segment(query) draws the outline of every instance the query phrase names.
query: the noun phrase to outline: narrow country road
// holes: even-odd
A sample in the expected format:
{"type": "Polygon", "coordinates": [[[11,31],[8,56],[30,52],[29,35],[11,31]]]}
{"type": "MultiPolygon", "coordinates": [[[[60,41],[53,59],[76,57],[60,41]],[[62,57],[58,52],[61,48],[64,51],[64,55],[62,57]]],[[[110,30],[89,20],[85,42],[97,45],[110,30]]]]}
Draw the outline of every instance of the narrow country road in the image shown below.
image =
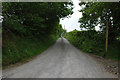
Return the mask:
{"type": "Polygon", "coordinates": [[[41,54],[31,61],[20,66],[14,68],[3,70],[3,77],[10,78],[111,78],[116,77],[104,71],[103,70],[101,66],[89,56],[88,55],[83,53],[79,50],[73,46],[64,38],[59,38],[54,45],[53,45],[41,54]]]}

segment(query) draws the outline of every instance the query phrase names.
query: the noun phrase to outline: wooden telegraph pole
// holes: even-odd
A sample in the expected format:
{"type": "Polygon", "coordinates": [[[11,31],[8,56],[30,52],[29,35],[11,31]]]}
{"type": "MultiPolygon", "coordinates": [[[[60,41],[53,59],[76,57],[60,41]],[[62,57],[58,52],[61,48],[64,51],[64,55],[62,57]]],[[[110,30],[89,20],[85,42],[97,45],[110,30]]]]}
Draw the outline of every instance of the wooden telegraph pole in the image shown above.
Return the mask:
{"type": "MultiPolygon", "coordinates": [[[[107,19],[106,26],[106,39],[105,50],[107,54],[108,51],[108,21],[107,19]]],[[[106,54],[103,56],[106,57],[106,54]]]]}

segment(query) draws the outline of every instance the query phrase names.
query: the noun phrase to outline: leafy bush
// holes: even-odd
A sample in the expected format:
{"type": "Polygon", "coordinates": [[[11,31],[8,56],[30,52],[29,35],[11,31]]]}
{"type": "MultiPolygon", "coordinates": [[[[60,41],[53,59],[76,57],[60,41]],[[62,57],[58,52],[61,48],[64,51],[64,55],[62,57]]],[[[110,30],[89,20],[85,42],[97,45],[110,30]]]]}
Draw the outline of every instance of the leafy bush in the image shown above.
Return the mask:
{"type": "Polygon", "coordinates": [[[120,42],[118,41],[112,42],[115,44],[109,44],[108,52],[106,54],[105,51],[105,34],[103,34],[99,32],[97,32],[93,30],[88,30],[90,31],[76,31],[68,32],[65,36],[70,42],[71,43],[82,50],[82,51],[94,54],[101,56],[104,56],[102,55],[107,54],[106,58],[107,56],[107,58],[118,59],[118,53],[119,51],[118,46],[120,45],[116,45],[120,42]]]}

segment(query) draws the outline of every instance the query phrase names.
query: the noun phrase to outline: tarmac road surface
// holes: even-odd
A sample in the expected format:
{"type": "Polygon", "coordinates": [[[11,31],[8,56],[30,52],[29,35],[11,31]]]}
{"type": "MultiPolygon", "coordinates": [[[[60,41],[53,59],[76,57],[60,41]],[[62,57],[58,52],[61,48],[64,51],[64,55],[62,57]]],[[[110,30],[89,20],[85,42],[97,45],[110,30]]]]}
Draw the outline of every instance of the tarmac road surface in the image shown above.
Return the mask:
{"type": "Polygon", "coordinates": [[[92,58],[86,54],[82,52],[69,43],[65,38],[59,38],[54,45],[53,45],[46,50],[41,54],[34,59],[29,62],[19,66],[9,69],[3,70],[3,77],[8,78],[115,78],[115,76],[111,74],[104,71],[96,61],[92,58]]]}

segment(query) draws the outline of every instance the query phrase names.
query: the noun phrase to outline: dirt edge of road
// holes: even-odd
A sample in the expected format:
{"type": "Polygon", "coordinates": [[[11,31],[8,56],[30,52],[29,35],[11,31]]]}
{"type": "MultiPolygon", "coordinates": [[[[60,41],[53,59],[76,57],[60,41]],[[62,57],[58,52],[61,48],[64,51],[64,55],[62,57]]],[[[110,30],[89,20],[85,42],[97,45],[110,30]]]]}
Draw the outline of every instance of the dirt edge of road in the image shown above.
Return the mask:
{"type": "Polygon", "coordinates": [[[102,67],[103,65],[103,67],[105,71],[113,74],[114,75],[118,76],[119,75],[118,68],[118,64],[119,62],[114,60],[108,59],[103,58],[103,57],[91,54],[87,54],[90,56],[94,59],[96,60],[94,61],[97,61],[102,67]]]}

